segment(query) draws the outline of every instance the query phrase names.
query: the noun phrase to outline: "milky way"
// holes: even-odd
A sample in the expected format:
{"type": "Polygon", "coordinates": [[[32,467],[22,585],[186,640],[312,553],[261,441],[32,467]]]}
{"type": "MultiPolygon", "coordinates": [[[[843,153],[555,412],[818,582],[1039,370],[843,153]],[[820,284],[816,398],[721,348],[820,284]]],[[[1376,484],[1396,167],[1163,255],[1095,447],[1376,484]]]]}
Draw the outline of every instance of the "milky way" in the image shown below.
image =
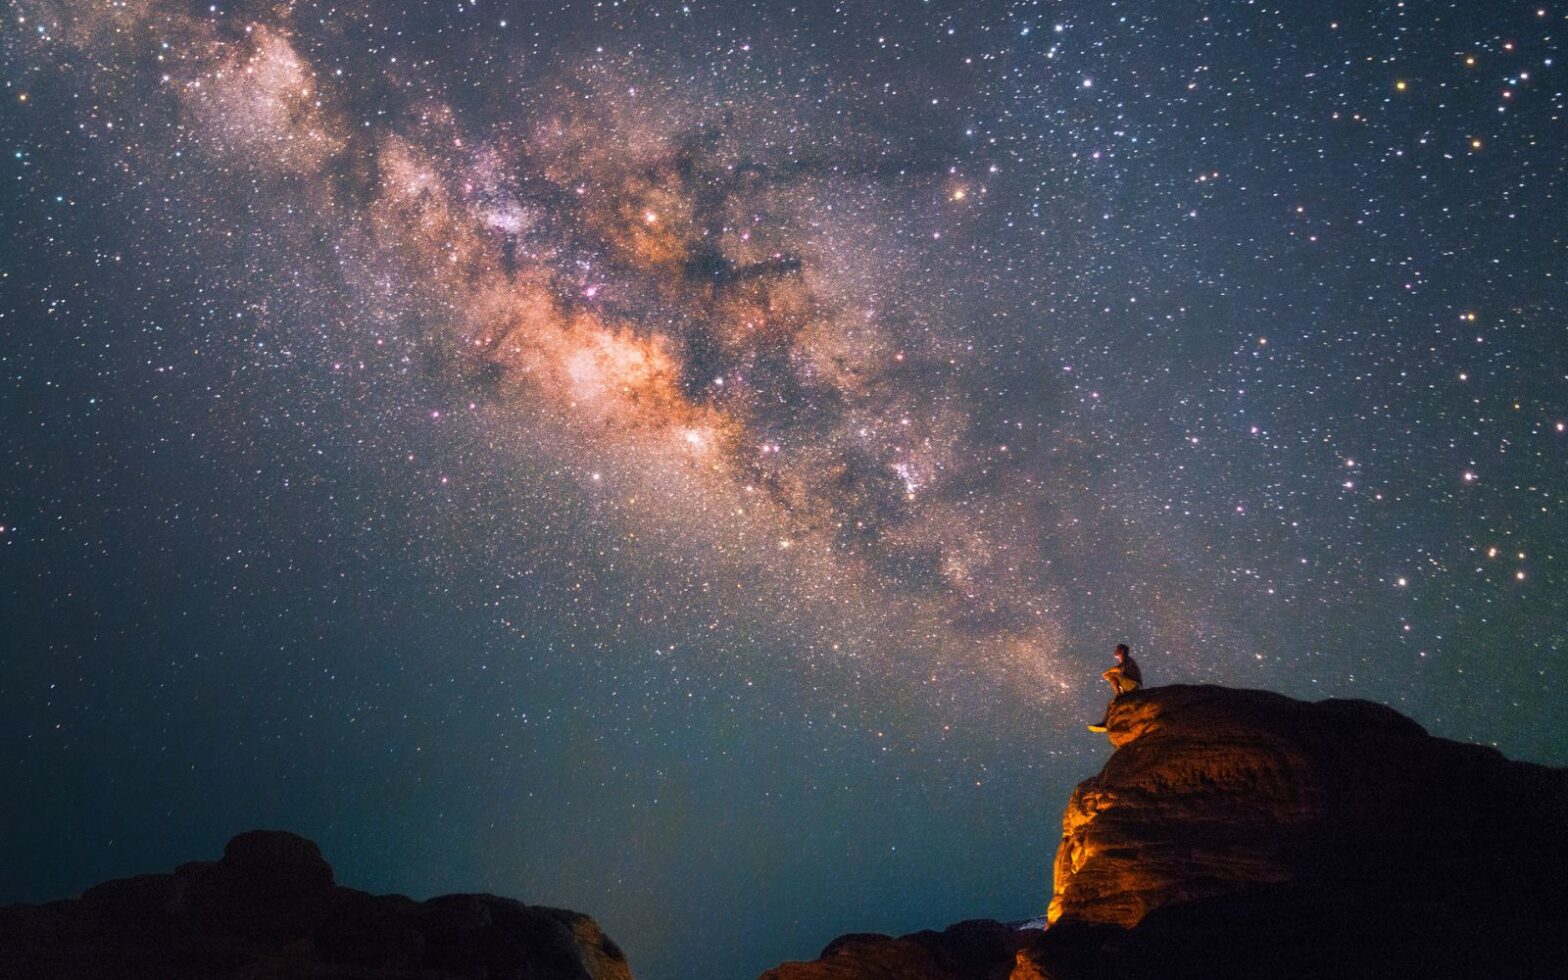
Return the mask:
{"type": "Polygon", "coordinates": [[[1568,377],[1562,214],[1567,142],[1556,8],[1489,14],[1440,5],[1334,12],[1115,5],[805,5],[205,4],[14,3],[4,32],[8,255],[0,272],[5,351],[5,608],[22,641],[5,686],[13,779],[46,799],[15,837],[47,856],[66,832],[91,840],[68,869],[28,865],[0,897],[47,897],[114,872],[149,870],[162,850],[272,820],[322,838],[332,858],[388,889],[489,888],[598,914],[647,976],[745,974],[850,930],[934,927],[967,915],[1025,917],[1043,905],[1055,809],[1106,749],[1081,731],[1108,648],[1131,641],[1152,680],[1218,682],[1391,702],[1437,732],[1560,764],[1568,750],[1551,728],[1565,641],[1562,560],[1568,377]]]}

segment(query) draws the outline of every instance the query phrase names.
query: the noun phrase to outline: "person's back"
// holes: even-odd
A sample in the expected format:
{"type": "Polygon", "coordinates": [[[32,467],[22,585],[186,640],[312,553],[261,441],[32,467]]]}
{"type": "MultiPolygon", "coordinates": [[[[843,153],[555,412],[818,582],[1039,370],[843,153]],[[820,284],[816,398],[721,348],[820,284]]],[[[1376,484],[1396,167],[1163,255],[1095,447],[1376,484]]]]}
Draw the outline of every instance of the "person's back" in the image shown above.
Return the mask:
{"type": "Polygon", "coordinates": [[[1141,670],[1129,653],[1123,655],[1120,665],[1122,679],[1131,682],[1131,687],[1125,688],[1125,690],[1135,689],[1142,686],[1141,670]]]}

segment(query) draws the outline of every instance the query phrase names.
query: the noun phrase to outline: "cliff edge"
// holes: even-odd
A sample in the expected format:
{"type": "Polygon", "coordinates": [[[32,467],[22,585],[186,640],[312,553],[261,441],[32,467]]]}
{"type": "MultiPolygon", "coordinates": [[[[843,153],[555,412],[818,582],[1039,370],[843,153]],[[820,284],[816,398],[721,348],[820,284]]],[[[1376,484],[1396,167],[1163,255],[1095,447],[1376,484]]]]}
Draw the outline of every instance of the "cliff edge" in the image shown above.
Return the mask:
{"type": "Polygon", "coordinates": [[[1414,721],[1386,707],[1356,699],[1303,702],[1270,692],[1207,686],[1173,686],[1136,691],[1117,700],[1109,712],[1107,736],[1116,748],[1100,774],[1078,785],[1064,812],[1043,954],[1019,959],[1060,980],[1100,972],[1113,963],[1127,977],[1241,976],[1261,970],[1272,976],[1568,976],[1568,771],[1508,760],[1493,749],[1433,737],[1414,721]],[[1106,954],[1093,970],[1072,969],[1097,944],[1106,954]]]}

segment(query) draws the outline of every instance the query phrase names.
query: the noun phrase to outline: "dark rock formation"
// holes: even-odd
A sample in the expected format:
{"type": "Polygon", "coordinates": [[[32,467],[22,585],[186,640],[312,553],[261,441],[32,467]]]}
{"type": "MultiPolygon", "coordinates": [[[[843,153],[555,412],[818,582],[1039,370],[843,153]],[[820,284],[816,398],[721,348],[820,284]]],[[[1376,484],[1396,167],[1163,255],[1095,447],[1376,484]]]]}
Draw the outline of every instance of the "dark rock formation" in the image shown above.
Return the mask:
{"type": "Polygon", "coordinates": [[[15,905],[0,909],[0,980],[196,980],[310,978],[314,980],[390,980],[394,978],[498,980],[631,980],[625,956],[588,916],[487,895],[448,895],[420,902],[401,896],[376,896],[335,885],[332,871],[314,843],[290,833],[255,831],[232,838],[219,862],[188,862],[169,874],[154,874],[113,881],[90,888],[78,898],[37,905],[15,905]]]}
{"type": "Polygon", "coordinates": [[[1012,970],[1026,934],[993,920],[971,920],[954,925],[941,932],[927,930],[896,938],[880,934],[849,934],[833,940],[813,962],[787,962],[763,974],[761,980],[954,980],[1006,980],[1012,970]]]}
{"type": "Polygon", "coordinates": [[[1362,701],[1302,702],[1267,692],[1175,685],[1135,692],[1114,702],[1107,734],[1117,749],[1100,774],[1076,787],[1064,816],[1049,915],[1054,925],[1020,961],[1019,980],[1034,974],[1060,980],[1105,976],[1164,978],[1241,976],[1568,977],[1568,771],[1509,761],[1494,750],[1435,738],[1396,711],[1362,701]]]}
{"type": "Polygon", "coordinates": [[[1492,749],[1438,739],[1393,710],[1362,701],[1301,702],[1269,692],[1175,685],[1141,690],[1114,702],[1107,731],[1116,750],[1099,775],[1077,786],[1064,816],[1048,930],[1018,932],[992,922],[962,925],[984,941],[951,943],[947,931],[900,938],[848,936],[831,944],[815,962],[784,964],[763,980],[1190,980],[1315,980],[1319,978],[1563,980],[1568,977],[1568,771],[1510,761],[1492,749]]]}

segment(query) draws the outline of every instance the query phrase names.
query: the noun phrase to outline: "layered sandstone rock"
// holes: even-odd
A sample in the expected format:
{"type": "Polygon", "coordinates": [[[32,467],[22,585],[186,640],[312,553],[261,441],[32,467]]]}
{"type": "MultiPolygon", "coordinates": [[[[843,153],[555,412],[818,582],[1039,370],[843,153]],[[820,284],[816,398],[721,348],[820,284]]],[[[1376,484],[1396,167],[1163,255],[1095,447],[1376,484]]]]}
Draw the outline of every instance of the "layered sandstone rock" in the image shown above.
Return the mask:
{"type": "Polygon", "coordinates": [[[1302,702],[1267,692],[1204,686],[1175,686],[1142,690],[1117,700],[1109,713],[1108,736],[1117,749],[1100,774],[1078,785],[1065,811],[1049,917],[1054,924],[1014,974],[1064,980],[1101,975],[1128,977],[1321,976],[1568,977],[1568,885],[1568,771],[1510,761],[1494,750],[1432,737],[1413,721],[1387,708],[1361,701],[1302,702]]]}
{"type": "Polygon", "coordinates": [[[1508,761],[1494,750],[1430,737],[1417,723],[1385,707],[1361,701],[1302,702],[1268,692],[1205,686],[1174,686],[1137,691],[1117,700],[1109,713],[1108,736],[1117,749],[1100,774],[1078,785],[1067,806],[1054,871],[1055,891],[1048,918],[1133,926],[1155,909],[1269,884],[1343,885],[1378,879],[1393,889],[1399,880],[1441,881],[1459,874],[1493,880],[1527,870],[1543,851],[1543,828],[1563,829],[1568,783],[1562,771],[1508,761]]]}
{"type": "Polygon", "coordinates": [[[448,895],[420,902],[401,896],[376,896],[335,885],[332,870],[313,842],[289,833],[257,831],[232,838],[219,862],[188,862],[169,874],[152,874],[102,883],[72,900],[0,908],[0,980],[139,980],[311,978],[315,980],[443,980],[465,978],[476,980],[632,980],[624,955],[589,916],[488,895],[448,895]]]}

